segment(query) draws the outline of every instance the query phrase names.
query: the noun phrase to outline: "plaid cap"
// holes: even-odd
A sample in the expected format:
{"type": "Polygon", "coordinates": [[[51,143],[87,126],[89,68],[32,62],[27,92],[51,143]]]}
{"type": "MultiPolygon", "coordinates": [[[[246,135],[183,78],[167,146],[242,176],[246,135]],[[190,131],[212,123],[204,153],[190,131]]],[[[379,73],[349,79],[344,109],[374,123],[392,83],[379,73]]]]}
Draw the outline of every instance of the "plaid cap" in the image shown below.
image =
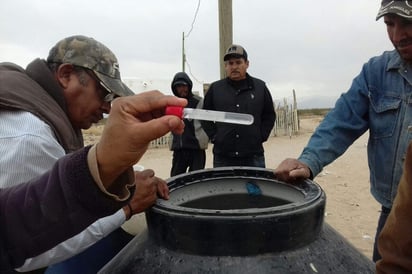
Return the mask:
{"type": "Polygon", "coordinates": [[[376,20],[380,19],[383,16],[389,14],[395,14],[402,17],[407,19],[412,20],[412,0],[410,4],[409,1],[401,0],[384,0],[381,2],[381,6],[376,17],[376,20]]]}
{"type": "Polygon", "coordinates": [[[225,54],[224,57],[224,61],[225,61],[232,57],[237,58],[243,58],[247,61],[248,60],[248,56],[246,51],[242,46],[233,44],[227,49],[225,54]]]}
{"type": "Polygon", "coordinates": [[[101,43],[89,37],[78,35],[61,39],[50,51],[46,62],[53,63],[67,63],[92,70],[102,83],[102,85],[106,90],[119,96],[125,96],[132,95],[135,93],[125,85],[121,80],[118,61],[116,57],[111,50],[101,43]]]}

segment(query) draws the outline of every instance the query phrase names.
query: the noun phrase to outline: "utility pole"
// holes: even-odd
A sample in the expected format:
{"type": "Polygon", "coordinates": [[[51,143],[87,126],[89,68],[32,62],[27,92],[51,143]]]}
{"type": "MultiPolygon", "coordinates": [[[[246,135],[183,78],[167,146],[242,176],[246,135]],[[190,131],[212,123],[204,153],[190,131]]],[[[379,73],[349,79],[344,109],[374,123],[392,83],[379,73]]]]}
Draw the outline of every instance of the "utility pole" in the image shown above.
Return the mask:
{"type": "Polygon", "coordinates": [[[186,59],[185,52],[185,36],[183,31],[182,40],[182,71],[185,72],[185,63],[186,59]]]}
{"type": "Polygon", "coordinates": [[[220,71],[220,75],[221,79],[225,78],[226,76],[224,68],[224,64],[223,57],[227,48],[231,45],[233,40],[232,13],[232,0],[219,0],[218,4],[219,10],[219,48],[220,52],[219,57],[220,71]]]}

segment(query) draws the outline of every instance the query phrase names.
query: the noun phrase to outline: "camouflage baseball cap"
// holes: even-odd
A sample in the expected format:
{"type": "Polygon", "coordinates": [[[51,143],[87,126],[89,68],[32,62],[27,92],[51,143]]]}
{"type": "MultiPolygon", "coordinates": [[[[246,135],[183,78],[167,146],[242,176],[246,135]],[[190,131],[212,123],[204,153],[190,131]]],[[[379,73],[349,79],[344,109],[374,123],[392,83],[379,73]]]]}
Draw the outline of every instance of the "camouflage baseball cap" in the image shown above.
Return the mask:
{"type": "Polygon", "coordinates": [[[115,94],[119,96],[126,96],[135,94],[121,80],[118,61],[116,57],[111,50],[101,43],[92,38],[79,35],[68,37],[60,41],[50,50],[47,62],[54,63],[69,63],[74,65],[92,70],[99,79],[103,87],[107,89],[107,91],[115,94]]]}
{"type": "Polygon", "coordinates": [[[408,20],[412,20],[412,1],[398,0],[382,0],[381,2],[381,6],[376,17],[376,21],[377,20],[384,16],[388,14],[395,14],[408,20]]]}

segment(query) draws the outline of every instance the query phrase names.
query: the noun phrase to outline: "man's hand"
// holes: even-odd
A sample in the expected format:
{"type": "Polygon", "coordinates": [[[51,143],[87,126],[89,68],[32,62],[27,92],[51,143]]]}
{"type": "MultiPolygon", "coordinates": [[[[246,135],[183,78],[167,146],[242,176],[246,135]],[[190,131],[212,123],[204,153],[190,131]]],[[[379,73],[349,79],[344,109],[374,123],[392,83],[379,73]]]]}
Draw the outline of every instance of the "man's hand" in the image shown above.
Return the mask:
{"type": "Polygon", "coordinates": [[[179,118],[172,115],[164,115],[165,107],[170,105],[175,106],[186,106],[187,100],[173,96],[168,96],[164,95],[158,91],[149,91],[137,95],[117,98],[113,101],[110,113],[96,150],[100,176],[105,187],[108,188],[117,177],[128,168],[134,165],[140,159],[147,149],[150,142],[162,136],[171,131],[178,134],[182,134],[184,127],[184,122],[179,118]]]}
{"type": "Polygon", "coordinates": [[[154,204],[157,198],[160,197],[164,199],[169,199],[169,190],[167,185],[165,181],[155,176],[154,170],[149,169],[141,171],[135,171],[135,177],[136,189],[134,194],[132,198],[129,202],[130,207],[132,211],[132,213],[127,205],[123,208],[128,219],[133,215],[143,212],[154,204]]]}
{"type": "Polygon", "coordinates": [[[281,162],[279,166],[275,169],[275,176],[278,180],[290,183],[293,183],[297,181],[306,179],[310,178],[311,175],[310,170],[306,165],[296,159],[288,158],[281,162]]]}

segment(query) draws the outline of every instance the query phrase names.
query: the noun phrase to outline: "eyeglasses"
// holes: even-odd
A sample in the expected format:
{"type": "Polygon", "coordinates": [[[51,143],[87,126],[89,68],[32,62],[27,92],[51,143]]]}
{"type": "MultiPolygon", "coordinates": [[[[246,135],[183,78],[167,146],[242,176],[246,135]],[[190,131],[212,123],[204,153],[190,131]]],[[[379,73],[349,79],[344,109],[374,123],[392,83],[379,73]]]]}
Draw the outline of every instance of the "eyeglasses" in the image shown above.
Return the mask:
{"type": "Polygon", "coordinates": [[[106,103],[111,103],[114,99],[118,97],[117,95],[112,92],[111,91],[106,84],[103,83],[95,74],[92,70],[88,69],[84,69],[88,75],[92,78],[100,85],[101,89],[102,90],[107,94],[103,96],[102,100],[106,103]]]}
{"type": "Polygon", "coordinates": [[[101,81],[98,81],[98,82],[104,89],[104,90],[108,93],[104,96],[103,101],[109,103],[113,101],[114,99],[118,97],[116,94],[112,93],[108,87],[101,81]]]}

